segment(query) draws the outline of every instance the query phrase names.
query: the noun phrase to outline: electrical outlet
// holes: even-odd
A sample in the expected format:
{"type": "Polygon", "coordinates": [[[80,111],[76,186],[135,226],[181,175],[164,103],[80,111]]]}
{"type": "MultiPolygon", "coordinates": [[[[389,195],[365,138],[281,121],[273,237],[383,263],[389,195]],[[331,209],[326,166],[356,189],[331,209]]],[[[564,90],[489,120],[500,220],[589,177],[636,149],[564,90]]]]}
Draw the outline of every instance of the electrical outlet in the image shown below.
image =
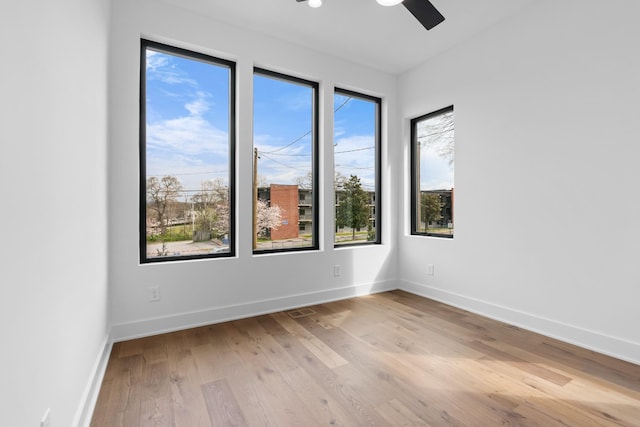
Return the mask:
{"type": "Polygon", "coordinates": [[[160,290],[158,286],[152,286],[148,288],[149,296],[149,301],[152,302],[160,301],[160,290]]]}
{"type": "Polygon", "coordinates": [[[427,271],[428,275],[434,276],[434,264],[428,264],[427,267],[427,271]]]}
{"type": "Polygon", "coordinates": [[[334,265],[333,268],[333,276],[336,277],[340,277],[341,275],[341,266],[339,265],[334,265]]]}
{"type": "Polygon", "coordinates": [[[45,413],[41,420],[40,427],[51,427],[50,408],[48,408],[45,413]]]}

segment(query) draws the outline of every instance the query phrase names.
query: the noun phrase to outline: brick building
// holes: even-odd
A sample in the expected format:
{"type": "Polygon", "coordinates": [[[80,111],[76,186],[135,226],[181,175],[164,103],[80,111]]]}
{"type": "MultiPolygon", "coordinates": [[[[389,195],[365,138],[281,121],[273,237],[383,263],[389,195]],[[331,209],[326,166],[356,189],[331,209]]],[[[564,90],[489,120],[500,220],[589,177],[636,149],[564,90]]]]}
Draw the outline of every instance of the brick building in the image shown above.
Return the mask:
{"type": "Polygon", "coordinates": [[[271,240],[284,240],[299,237],[299,209],[298,211],[299,191],[297,185],[291,185],[271,184],[269,190],[269,198],[270,206],[279,206],[281,210],[281,224],[278,228],[270,229],[271,240]]]}

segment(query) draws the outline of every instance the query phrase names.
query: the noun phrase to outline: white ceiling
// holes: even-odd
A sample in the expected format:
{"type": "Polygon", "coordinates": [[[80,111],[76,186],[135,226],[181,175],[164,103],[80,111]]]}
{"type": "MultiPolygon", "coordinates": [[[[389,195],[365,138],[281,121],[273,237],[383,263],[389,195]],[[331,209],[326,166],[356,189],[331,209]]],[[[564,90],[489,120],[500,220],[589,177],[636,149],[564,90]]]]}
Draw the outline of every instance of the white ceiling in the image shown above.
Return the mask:
{"type": "Polygon", "coordinates": [[[315,9],[294,0],[162,0],[166,2],[221,21],[286,40],[312,49],[356,62],[392,74],[399,74],[415,66],[504,19],[524,11],[525,6],[535,0],[431,0],[437,9],[445,16],[445,21],[430,31],[426,31],[404,6],[382,7],[373,0],[323,0],[322,7],[315,9]]]}

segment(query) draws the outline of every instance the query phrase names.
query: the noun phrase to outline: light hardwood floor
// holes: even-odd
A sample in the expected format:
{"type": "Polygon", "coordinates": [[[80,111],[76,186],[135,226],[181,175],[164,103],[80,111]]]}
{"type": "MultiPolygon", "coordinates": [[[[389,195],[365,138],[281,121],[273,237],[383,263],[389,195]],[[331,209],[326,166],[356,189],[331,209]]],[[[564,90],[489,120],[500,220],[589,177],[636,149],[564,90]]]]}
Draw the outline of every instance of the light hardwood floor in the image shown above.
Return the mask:
{"type": "Polygon", "coordinates": [[[640,426],[640,366],[614,359],[401,291],[395,291],[310,307],[296,312],[278,313],[114,344],[91,425],[97,426],[315,426],[330,425],[353,426],[640,426]]]}

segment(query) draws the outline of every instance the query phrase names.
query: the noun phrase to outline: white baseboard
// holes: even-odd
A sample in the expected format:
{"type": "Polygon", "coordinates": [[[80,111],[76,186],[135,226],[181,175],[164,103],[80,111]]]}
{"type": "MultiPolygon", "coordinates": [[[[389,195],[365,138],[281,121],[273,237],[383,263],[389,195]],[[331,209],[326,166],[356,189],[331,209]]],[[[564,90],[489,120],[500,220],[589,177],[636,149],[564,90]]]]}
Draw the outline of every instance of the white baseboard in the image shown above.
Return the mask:
{"type": "Polygon", "coordinates": [[[115,342],[228,321],[334,301],[399,289],[453,306],[490,318],[623,360],[640,365],[640,344],[602,334],[491,303],[422,284],[403,280],[393,280],[364,285],[358,285],[289,296],[203,310],[115,325],[111,329],[111,334],[105,339],[102,353],[99,356],[73,425],[77,427],[89,427],[113,344],[115,342]]]}
{"type": "Polygon", "coordinates": [[[90,425],[94,410],[102,384],[111,352],[113,342],[108,334],[103,341],[100,354],[99,354],[84,392],[83,396],[72,425],[76,427],[89,427],[90,425]]]}
{"type": "Polygon", "coordinates": [[[597,352],[636,364],[640,364],[640,344],[615,337],[609,336],[593,331],[556,321],[477,299],[435,288],[422,284],[404,280],[398,280],[399,289],[453,306],[490,318],[500,321],[597,352]]]}
{"type": "Polygon", "coordinates": [[[162,317],[148,319],[127,323],[112,325],[111,334],[114,342],[127,340],[196,327],[260,315],[312,305],[398,289],[396,280],[362,285],[357,285],[271,299],[249,302],[241,304],[226,306],[162,317]]]}

